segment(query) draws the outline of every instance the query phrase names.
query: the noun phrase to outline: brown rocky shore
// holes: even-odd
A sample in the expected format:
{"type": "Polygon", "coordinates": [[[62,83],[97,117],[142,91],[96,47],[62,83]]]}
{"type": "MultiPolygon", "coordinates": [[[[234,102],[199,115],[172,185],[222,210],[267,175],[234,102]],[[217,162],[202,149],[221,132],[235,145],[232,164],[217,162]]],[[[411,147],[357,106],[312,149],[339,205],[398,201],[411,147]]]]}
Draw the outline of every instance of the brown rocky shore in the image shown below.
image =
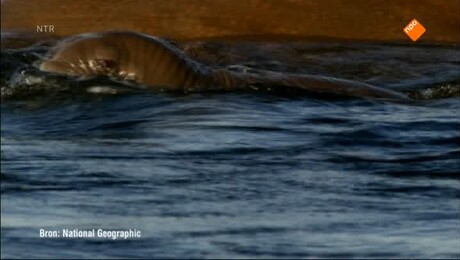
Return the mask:
{"type": "Polygon", "coordinates": [[[415,44],[424,43],[460,43],[460,0],[348,0],[234,0],[230,1],[226,0],[98,0],[2,0],[1,17],[1,32],[23,31],[36,32],[39,25],[53,25],[54,32],[29,33],[29,38],[41,38],[53,35],[62,36],[87,32],[121,29],[140,31],[149,34],[184,40],[210,38],[235,39],[252,39],[289,40],[293,39],[322,40],[330,39],[348,41],[376,41],[413,43],[403,32],[403,27],[414,18],[418,19],[428,30],[415,44]]]}

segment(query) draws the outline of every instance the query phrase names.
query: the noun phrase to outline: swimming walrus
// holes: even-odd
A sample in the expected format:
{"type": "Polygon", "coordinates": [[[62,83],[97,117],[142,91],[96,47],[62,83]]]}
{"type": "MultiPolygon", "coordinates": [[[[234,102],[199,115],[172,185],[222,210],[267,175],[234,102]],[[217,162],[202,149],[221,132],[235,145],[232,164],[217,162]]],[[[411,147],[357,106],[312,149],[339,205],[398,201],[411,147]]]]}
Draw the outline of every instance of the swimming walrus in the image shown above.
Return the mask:
{"type": "Polygon", "coordinates": [[[193,91],[228,90],[246,89],[261,85],[265,88],[276,87],[299,89],[320,94],[330,94],[349,97],[364,97],[395,100],[410,100],[404,94],[355,81],[312,75],[298,75],[275,73],[270,73],[264,76],[234,72],[224,69],[215,69],[199,63],[186,56],[183,52],[166,41],[158,38],[135,32],[114,31],[78,35],[65,40],[57,44],[49,53],[47,59],[40,64],[40,70],[78,76],[104,75],[123,80],[130,80],[153,89],[193,91]]]}

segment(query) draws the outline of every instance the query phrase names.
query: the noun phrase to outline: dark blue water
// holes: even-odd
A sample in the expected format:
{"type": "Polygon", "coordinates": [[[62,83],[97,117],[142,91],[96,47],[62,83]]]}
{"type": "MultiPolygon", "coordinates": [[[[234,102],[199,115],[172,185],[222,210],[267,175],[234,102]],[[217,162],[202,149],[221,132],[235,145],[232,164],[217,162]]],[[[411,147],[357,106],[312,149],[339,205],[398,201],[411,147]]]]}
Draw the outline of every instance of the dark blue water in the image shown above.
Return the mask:
{"type": "MultiPolygon", "coordinates": [[[[184,95],[147,92],[112,95],[61,95],[54,92],[3,101],[1,115],[1,257],[70,257],[81,258],[112,257],[268,257],[272,258],[301,257],[367,257],[460,258],[460,100],[458,96],[460,73],[460,49],[451,47],[433,46],[418,47],[386,45],[249,43],[212,46],[213,51],[196,58],[206,62],[240,69],[270,69],[284,72],[311,73],[355,79],[415,94],[420,100],[413,104],[400,104],[361,99],[336,100],[257,93],[201,93],[184,95]],[[138,229],[142,237],[116,240],[100,238],[40,238],[39,230],[75,229],[86,230],[94,229],[117,230],[138,229]]],[[[14,61],[4,65],[12,73],[2,76],[4,88],[11,87],[27,64],[22,58],[35,51],[33,49],[14,53],[2,52],[3,62],[8,58],[14,61]]],[[[29,82],[20,84],[25,89],[36,85],[29,82]]],[[[188,49],[203,48],[201,42],[188,49]]]]}

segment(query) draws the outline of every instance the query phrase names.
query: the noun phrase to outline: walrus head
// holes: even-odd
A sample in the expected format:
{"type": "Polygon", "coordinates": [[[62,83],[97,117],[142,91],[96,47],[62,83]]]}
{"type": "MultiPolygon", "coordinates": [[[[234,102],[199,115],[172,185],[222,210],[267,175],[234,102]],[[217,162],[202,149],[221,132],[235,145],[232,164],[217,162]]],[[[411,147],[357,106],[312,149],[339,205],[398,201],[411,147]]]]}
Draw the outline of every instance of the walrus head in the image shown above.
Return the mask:
{"type": "Polygon", "coordinates": [[[106,75],[121,80],[130,80],[154,88],[173,90],[192,88],[204,88],[210,80],[210,69],[190,59],[178,49],[167,42],[158,38],[139,33],[112,31],[110,32],[92,33],[75,36],[56,45],[51,51],[47,59],[40,64],[40,70],[50,72],[84,76],[99,75],[106,75]]]}
{"type": "Polygon", "coordinates": [[[92,36],[79,37],[62,42],[55,47],[50,54],[49,58],[40,64],[40,70],[50,72],[74,75],[108,75],[113,76],[117,74],[119,70],[119,65],[117,61],[119,60],[119,51],[116,45],[107,44],[100,36],[94,35],[92,36]]]}

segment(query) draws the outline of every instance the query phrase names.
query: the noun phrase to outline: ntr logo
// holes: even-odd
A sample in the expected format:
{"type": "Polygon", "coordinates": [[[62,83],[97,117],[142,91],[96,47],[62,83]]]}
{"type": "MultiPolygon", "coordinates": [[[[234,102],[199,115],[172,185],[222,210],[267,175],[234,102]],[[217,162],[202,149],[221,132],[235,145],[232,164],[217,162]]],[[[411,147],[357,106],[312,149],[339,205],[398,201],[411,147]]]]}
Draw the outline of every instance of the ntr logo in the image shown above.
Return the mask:
{"type": "Polygon", "coordinates": [[[39,32],[44,33],[48,33],[53,32],[54,34],[54,25],[37,25],[36,29],[38,33],[39,32]]]}

